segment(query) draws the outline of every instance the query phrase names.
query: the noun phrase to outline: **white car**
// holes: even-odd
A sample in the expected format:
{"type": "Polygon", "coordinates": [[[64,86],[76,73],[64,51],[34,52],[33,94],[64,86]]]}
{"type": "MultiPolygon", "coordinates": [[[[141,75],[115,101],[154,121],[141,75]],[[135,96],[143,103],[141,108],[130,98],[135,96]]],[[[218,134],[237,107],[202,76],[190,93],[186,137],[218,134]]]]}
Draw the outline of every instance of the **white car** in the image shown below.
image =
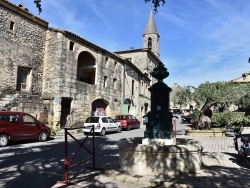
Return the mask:
{"type": "Polygon", "coordinates": [[[88,134],[91,130],[94,124],[94,129],[95,133],[99,133],[101,135],[105,135],[106,132],[116,132],[120,133],[122,129],[121,124],[118,122],[117,122],[112,118],[108,116],[91,116],[93,117],[88,117],[85,122],[82,131],[83,129],[84,134],[88,134]]]}

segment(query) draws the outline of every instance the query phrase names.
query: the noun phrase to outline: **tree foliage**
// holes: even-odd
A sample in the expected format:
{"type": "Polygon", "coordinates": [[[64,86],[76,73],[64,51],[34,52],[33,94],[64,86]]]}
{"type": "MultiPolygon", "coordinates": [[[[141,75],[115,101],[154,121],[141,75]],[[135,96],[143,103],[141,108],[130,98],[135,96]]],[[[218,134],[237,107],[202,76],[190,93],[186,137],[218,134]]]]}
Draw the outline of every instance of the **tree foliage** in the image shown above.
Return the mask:
{"type": "MultiPolygon", "coordinates": [[[[146,2],[144,3],[152,2],[152,5],[153,3],[155,13],[158,12],[158,7],[160,7],[162,3],[162,6],[165,4],[166,0],[143,0],[146,2]]],[[[42,11],[41,4],[41,0],[34,0],[34,4],[35,2],[37,9],[38,7],[39,15],[42,11]]]]}
{"type": "Polygon", "coordinates": [[[158,7],[160,7],[162,2],[162,7],[164,5],[166,1],[167,0],[145,0],[145,3],[152,2],[153,6],[154,4],[154,9],[155,13],[158,12],[158,7]]]}
{"type": "Polygon", "coordinates": [[[181,106],[194,105],[197,107],[202,115],[205,111],[216,105],[222,110],[227,109],[230,105],[234,104],[240,108],[245,108],[250,106],[250,93],[249,95],[250,88],[250,84],[242,84],[234,82],[221,82],[211,83],[207,82],[200,85],[196,88],[191,86],[182,87],[178,89],[174,98],[175,103],[181,106]]]}
{"type": "Polygon", "coordinates": [[[39,15],[42,11],[41,4],[41,0],[34,0],[34,4],[35,2],[37,9],[38,7],[39,15]]]}

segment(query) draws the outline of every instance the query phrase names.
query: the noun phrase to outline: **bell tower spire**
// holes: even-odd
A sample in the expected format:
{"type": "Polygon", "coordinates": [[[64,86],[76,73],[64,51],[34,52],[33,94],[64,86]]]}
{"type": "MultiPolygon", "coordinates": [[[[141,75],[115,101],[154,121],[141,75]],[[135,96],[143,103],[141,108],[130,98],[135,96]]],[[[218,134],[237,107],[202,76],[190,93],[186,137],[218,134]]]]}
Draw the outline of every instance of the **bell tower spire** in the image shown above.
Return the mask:
{"type": "Polygon", "coordinates": [[[159,51],[159,39],[160,37],[157,31],[156,25],[154,19],[154,18],[153,14],[151,9],[147,24],[145,31],[143,35],[143,47],[146,48],[150,49],[158,58],[160,56],[159,51]]]}

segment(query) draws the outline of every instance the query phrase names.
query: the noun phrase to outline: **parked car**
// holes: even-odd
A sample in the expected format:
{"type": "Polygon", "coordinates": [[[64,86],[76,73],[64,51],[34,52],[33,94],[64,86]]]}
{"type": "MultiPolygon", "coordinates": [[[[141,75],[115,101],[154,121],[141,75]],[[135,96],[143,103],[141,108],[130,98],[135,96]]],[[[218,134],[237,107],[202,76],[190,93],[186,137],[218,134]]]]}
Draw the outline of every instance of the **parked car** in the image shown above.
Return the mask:
{"type": "Polygon", "coordinates": [[[90,116],[92,117],[88,117],[85,122],[82,131],[83,129],[84,134],[88,134],[91,131],[93,124],[94,126],[95,133],[99,133],[100,135],[104,136],[106,132],[116,132],[120,133],[122,129],[121,124],[117,122],[112,118],[108,116],[90,116]]]}
{"type": "Polygon", "coordinates": [[[193,118],[194,118],[193,114],[189,114],[191,115],[185,115],[187,116],[182,115],[181,118],[181,123],[190,123],[193,118]]]}
{"type": "Polygon", "coordinates": [[[0,146],[5,147],[3,146],[7,146],[9,142],[14,141],[37,139],[40,141],[47,141],[50,137],[51,132],[50,128],[46,125],[37,120],[36,118],[31,115],[27,113],[22,112],[6,111],[0,111],[0,146]]]}
{"type": "Polygon", "coordinates": [[[137,118],[132,115],[126,114],[128,115],[117,115],[115,118],[116,121],[121,123],[122,128],[127,130],[128,131],[133,128],[140,128],[140,122],[137,118]]]}

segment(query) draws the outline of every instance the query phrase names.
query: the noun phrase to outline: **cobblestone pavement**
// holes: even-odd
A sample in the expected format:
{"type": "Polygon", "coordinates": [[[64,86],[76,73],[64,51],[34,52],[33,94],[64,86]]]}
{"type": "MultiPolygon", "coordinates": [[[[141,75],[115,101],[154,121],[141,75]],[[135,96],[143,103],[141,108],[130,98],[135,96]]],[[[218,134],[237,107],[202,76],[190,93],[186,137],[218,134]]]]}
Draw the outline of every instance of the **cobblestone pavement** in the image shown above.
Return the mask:
{"type": "MultiPolygon", "coordinates": [[[[250,166],[243,160],[238,156],[234,148],[233,137],[193,137],[182,135],[178,135],[177,138],[188,138],[196,140],[200,142],[204,149],[202,160],[203,158],[204,167],[199,171],[195,174],[190,174],[190,175],[164,179],[152,179],[149,177],[136,177],[126,174],[122,173],[116,168],[111,169],[106,171],[106,176],[102,173],[94,175],[93,180],[97,179],[104,182],[103,186],[98,186],[96,185],[92,187],[103,187],[112,188],[116,187],[121,188],[135,188],[158,187],[185,188],[189,187],[196,188],[216,188],[214,187],[223,188],[238,188],[250,188],[250,180],[249,176],[250,172],[250,166]],[[116,183],[112,184],[111,182],[116,183]]],[[[89,187],[82,182],[77,184],[77,187],[89,187]]],[[[118,164],[114,160],[114,164],[118,164]]]]}

